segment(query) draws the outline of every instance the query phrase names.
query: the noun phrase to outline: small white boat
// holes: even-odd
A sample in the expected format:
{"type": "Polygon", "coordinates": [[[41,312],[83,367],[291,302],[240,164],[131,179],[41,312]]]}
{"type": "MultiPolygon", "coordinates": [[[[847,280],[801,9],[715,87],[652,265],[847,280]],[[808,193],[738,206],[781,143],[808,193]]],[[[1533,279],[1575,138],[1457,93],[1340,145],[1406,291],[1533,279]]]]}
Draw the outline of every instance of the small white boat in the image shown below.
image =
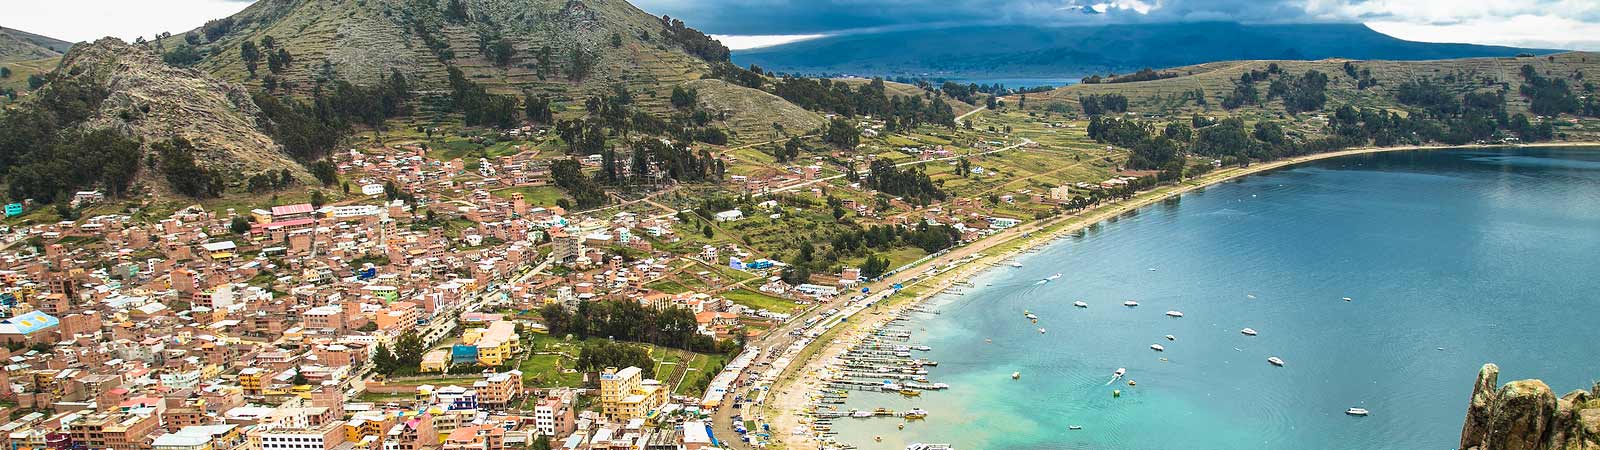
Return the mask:
{"type": "Polygon", "coordinates": [[[912,349],[920,351],[931,351],[931,347],[924,345],[916,345],[918,346],[913,346],[912,349]]]}
{"type": "Polygon", "coordinates": [[[1257,331],[1251,328],[1245,328],[1241,330],[1242,334],[1250,336],[1255,336],[1258,334],[1257,331]]]}
{"type": "Polygon", "coordinates": [[[1135,307],[1139,306],[1139,302],[1132,300],[1128,300],[1123,303],[1124,306],[1131,307],[1135,307]]]}
{"type": "Polygon", "coordinates": [[[1067,428],[1070,430],[1081,430],[1083,426],[1075,425],[1071,425],[1067,428]]]}
{"type": "Polygon", "coordinates": [[[1158,344],[1152,344],[1150,348],[1158,352],[1162,352],[1164,351],[1164,347],[1162,345],[1158,344]]]}
{"type": "Polygon", "coordinates": [[[1015,380],[1020,378],[1020,372],[1012,372],[1014,373],[1010,376],[1015,380]]]}
{"type": "Polygon", "coordinates": [[[1045,334],[1046,333],[1046,329],[1044,328],[1039,328],[1038,330],[1041,334],[1045,334]]]}
{"type": "Polygon", "coordinates": [[[1353,298],[1349,297],[1343,297],[1342,300],[1346,302],[1351,302],[1353,298]]]}
{"type": "Polygon", "coordinates": [[[1010,266],[1014,268],[1020,268],[1024,265],[1019,262],[1013,261],[1009,263],[1010,266]]]}
{"type": "Polygon", "coordinates": [[[1173,310],[1174,311],[1166,311],[1165,315],[1176,318],[1185,316],[1182,312],[1173,310]]]}
{"type": "Polygon", "coordinates": [[[1119,377],[1123,376],[1126,372],[1126,368],[1119,368],[1114,371],[1114,377],[1119,377]]]}
{"type": "Polygon", "coordinates": [[[860,418],[865,418],[874,416],[874,412],[868,411],[856,410],[851,413],[851,417],[860,418]]]}
{"type": "Polygon", "coordinates": [[[1275,357],[1270,357],[1266,360],[1274,366],[1283,367],[1285,364],[1283,360],[1279,358],[1274,356],[1275,357]]]}
{"type": "Polygon", "coordinates": [[[1175,341],[1175,337],[1176,336],[1168,334],[1170,335],[1165,335],[1165,338],[1170,341],[1175,341]]]}
{"type": "Polygon", "coordinates": [[[1079,300],[1081,301],[1074,301],[1073,305],[1080,308],[1087,308],[1088,304],[1086,302],[1079,300]]]}
{"type": "Polygon", "coordinates": [[[898,391],[904,388],[903,386],[897,383],[887,382],[882,385],[882,389],[886,391],[898,391]]]}
{"type": "Polygon", "coordinates": [[[1371,413],[1367,409],[1354,407],[1347,409],[1345,413],[1348,415],[1357,416],[1367,416],[1371,413]]]}
{"type": "Polygon", "coordinates": [[[1038,319],[1038,317],[1034,314],[1030,312],[1031,313],[1025,313],[1025,317],[1029,319],[1034,320],[1038,319]]]}

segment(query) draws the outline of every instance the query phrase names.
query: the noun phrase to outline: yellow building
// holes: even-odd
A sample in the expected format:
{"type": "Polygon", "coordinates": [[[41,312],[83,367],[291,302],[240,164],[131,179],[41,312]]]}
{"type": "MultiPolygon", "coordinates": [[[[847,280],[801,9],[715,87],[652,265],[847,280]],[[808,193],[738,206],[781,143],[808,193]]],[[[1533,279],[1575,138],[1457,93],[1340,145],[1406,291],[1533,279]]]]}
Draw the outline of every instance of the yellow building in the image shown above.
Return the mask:
{"type": "Polygon", "coordinates": [[[493,367],[502,365],[518,351],[520,346],[519,336],[516,332],[514,323],[502,320],[491,323],[487,328],[477,329],[470,329],[464,332],[462,340],[463,344],[477,346],[477,363],[483,366],[493,367]]]}
{"type": "Polygon", "coordinates": [[[652,379],[644,379],[640,367],[629,367],[624,369],[608,368],[600,375],[601,407],[602,416],[613,421],[625,421],[636,418],[643,418],[667,401],[667,395],[670,389],[664,384],[652,379]]]}
{"type": "Polygon", "coordinates": [[[266,384],[267,372],[259,368],[251,367],[240,370],[239,379],[240,386],[246,395],[262,395],[266,384]]]}

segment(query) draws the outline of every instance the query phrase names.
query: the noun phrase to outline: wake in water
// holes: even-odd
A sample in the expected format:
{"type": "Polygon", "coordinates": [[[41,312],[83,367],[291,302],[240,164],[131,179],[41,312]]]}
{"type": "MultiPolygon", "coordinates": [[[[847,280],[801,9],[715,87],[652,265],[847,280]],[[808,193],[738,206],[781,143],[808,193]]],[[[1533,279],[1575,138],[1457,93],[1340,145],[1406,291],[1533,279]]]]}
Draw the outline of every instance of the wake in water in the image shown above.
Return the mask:
{"type": "Polygon", "coordinates": [[[1110,385],[1121,379],[1125,374],[1127,369],[1124,368],[1118,368],[1114,373],[1110,380],[1105,385],[1110,385]]]}

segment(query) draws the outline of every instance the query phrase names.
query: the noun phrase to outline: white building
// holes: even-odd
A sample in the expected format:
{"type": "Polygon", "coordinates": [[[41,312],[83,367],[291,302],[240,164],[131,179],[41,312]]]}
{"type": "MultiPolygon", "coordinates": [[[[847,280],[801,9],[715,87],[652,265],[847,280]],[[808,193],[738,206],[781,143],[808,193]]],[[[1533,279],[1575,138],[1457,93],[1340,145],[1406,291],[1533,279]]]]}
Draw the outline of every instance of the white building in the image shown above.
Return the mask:
{"type": "Polygon", "coordinates": [[[714,214],[714,219],[719,222],[737,221],[744,218],[744,214],[738,209],[719,212],[714,214]]]}

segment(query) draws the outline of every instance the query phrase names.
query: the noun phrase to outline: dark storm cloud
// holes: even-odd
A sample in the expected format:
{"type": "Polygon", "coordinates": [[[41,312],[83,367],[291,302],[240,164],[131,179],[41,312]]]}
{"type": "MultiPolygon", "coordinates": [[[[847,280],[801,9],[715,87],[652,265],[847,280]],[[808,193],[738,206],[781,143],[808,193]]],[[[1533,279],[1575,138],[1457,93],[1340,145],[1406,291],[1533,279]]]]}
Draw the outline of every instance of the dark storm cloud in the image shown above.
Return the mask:
{"type": "Polygon", "coordinates": [[[919,26],[934,24],[1017,23],[1061,25],[1150,21],[1215,21],[1272,22],[1308,19],[1302,0],[1146,0],[809,0],[636,0],[636,4],[650,12],[682,18],[695,27],[718,34],[803,34],[867,28],[919,26]]]}

